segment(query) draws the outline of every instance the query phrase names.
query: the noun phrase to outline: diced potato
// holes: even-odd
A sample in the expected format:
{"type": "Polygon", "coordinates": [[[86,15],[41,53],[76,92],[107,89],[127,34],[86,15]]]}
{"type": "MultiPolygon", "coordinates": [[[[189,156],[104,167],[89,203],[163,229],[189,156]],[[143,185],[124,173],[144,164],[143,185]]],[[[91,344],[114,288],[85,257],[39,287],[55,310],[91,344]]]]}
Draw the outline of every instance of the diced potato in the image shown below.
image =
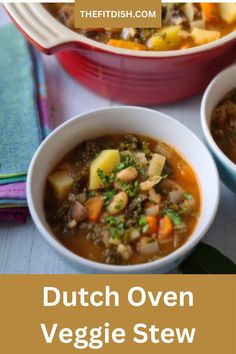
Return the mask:
{"type": "Polygon", "coordinates": [[[185,4],[184,5],[184,12],[189,22],[192,22],[194,20],[195,12],[195,8],[193,3],[187,3],[185,4]]]}
{"type": "Polygon", "coordinates": [[[156,145],[155,149],[155,153],[156,152],[166,157],[167,160],[170,160],[172,158],[173,152],[173,148],[161,142],[160,142],[156,145]]]}
{"type": "Polygon", "coordinates": [[[149,49],[164,51],[165,50],[172,50],[177,49],[181,41],[180,28],[179,26],[171,26],[161,29],[158,33],[158,34],[152,37],[147,41],[147,45],[149,49]]]}
{"type": "Polygon", "coordinates": [[[160,176],[163,170],[165,163],[166,159],[164,156],[157,153],[155,153],[152,158],[149,165],[148,172],[148,176],[160,176]]]}
{"type": "Polygon", "coordinates": [[[63,199],[68,193],[73,183],[73,178],[70,176],[69,176],[67,171],[63,170],[59,171],[56,171],[49,175],[48,180],[54,191],[56,195],[59,199],[63,199]]]}
{"type": "Polygon", "coordinates": [[[114,168],[120,163],[120,155],[119,150],[103,150],[91,164],[90,167],[89,189],[90,190],[98,189],[103,187],[103,184],[100,178],[97,173],[99,169],[103,171],[107,175],[109,175],[114,168]]]}
{"type": "Polygon", "coordinates": [[[191,34],[192,37],[195,43],[195,44],[200,45],[208,43],[216,40],[220,38],[220,32],[218,31],[201,29],[199,28],[194,28],[191,34]]]}
{"type": "Polygon", "coordinates": [[[219,11],[221,18],[225,21],[230,24],[234,23],[236,20],[236,4],[234,3],[220,3],[218,4],[219,8],[219,11]]]}

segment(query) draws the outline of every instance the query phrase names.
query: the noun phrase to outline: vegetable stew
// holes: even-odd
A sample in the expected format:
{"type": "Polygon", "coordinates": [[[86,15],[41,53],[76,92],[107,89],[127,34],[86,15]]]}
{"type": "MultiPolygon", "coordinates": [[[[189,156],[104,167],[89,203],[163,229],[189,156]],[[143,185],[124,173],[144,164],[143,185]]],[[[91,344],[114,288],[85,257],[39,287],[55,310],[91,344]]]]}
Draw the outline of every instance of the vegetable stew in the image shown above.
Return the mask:
{"type": "Polygon", "coordinates": [[[173,148],[161,142],[149,138],[129,134],[125,135],[109,135],[82,142],[63,158],[48,177],[45,191],[44,202],[46,218],[55,236],[69,249],[75,253],[87,259],[108,264],[121,265],[145,263],[161,258],[179,248],[191,235],[197,223],[200,211],[200,196],[198,184],[194,171],[173,148]]]}
{"type": "Polygon", "coordinates": [[[227,94],[225,98],[220,102],[214,110],[211,123],[211,129],[212,135],[215,141],[220,148],[223,152],[232,162],[236,163],[236,88],[234,90],[227,94]]]}
{"type": "Polygon", "coordinates": [[[88,37],[97,41],[105,43],[112,46],[136,50],[144,50],[161,51],[190,48],[214,41],[236,29],[236,3],[174,3],[170,4],[162,4],[162,29],[152,28],[83,28],[74,28],[74,4],[46,4],[45,6],[52,15],[62,23],[71,29],[88,37]]]}

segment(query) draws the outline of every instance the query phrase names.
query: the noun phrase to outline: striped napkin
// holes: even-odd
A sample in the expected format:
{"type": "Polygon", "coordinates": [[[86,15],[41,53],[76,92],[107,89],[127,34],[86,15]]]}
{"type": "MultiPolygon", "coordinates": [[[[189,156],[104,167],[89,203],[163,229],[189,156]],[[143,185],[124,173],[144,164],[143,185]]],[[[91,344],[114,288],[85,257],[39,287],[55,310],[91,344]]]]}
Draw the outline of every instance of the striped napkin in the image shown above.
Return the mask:
{"type": "Polygon", "coordinates": [[[0,129],[1,133],[0,146],[0,221],[12,221],[25,222],[28,213],[25,188],[25,184],[27,172],[32,156],[44,137],[50,132],[51,128],[46,90],[44,71],[39,53],[31,47],[21,34],[17,31],[13,25],[10,25],[0,28],[0,129]]]}

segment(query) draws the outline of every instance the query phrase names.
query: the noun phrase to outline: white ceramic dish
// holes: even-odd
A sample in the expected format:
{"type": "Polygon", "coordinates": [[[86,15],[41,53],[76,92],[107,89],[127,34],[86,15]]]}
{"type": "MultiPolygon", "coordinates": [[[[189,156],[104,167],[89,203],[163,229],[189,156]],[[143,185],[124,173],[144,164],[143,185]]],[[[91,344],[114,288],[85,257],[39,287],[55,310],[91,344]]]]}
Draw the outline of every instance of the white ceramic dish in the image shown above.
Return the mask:
{"type": "Polygon", "coordinates": [[[213,110],[216,106],[224,97],[227,93],[236,88],[236,64],[219,73],[213,80],[209,85],[203,97],[201,107],[201,122],[204,135],[206,142],[214,157],[222,180],[230,189],[236,193],[236,166],[221,150],[215,142],[211,134],[210,128],[212,113],[213,110]]]}
{"type": "Polygon", "coordinates": [[[32,217],[39,231],[56,252],[80,271],[84,268],[91,269],[104,273],[165,273],[178,266],[204,236],[214,219],[217,210],[219,199],[219,180],[217,170],[213,160],[207,149],[193,133],[177,121],[161,113],[149,109],[134,107],[118,107],[100,110],[75,117],[65,123],[52,132],[49,136],[41,145],[35,154],[30,166],[27,181],[27,195],[29,207],[32,217]],[[201,214],[197,226],[188,241],[180,248],[162,259],[148,263],[130,266],[117,266],[98,263],[82,258],[65,248],[53,235],[46,221],[43,206],[43,196],[47,176],[59,160],[77,144],[88,139],[110,133],[126,133],[131,132],[161,140],[173,146],[190,163],[197,174],[201,191],[201,214]]]}

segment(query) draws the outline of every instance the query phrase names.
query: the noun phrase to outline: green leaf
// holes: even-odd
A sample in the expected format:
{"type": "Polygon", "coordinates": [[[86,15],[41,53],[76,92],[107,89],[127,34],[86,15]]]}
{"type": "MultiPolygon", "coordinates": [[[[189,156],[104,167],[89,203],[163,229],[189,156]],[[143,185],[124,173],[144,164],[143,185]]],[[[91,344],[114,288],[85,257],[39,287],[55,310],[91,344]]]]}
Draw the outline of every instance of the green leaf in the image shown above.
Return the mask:
{"type": "Polygon", "coordinates": [[[114,174],[109,175],[109,176],[105,174],[105,172],[103,170],[99,169],[97,170],[97,174],[105,186],[109,186],[113,183],[115,178],[114,174]]]}
{"type": "Polygon", "coordinates": [[[92,190],[88,192],[88,196],[90,197],[94,197],[99,193],[97,191],[93,190],[92,190]]]}
{"type": "Polygon", "coordinates": [[[106,218],[106,221],[109,225],[114,226],[112,225],[117,225],[117,218],[112,216],[110,216],[106,218]]]}
{"type": "Polygon", "coordinates": [[[123,205],[123,200],[119,199],[121,200],[118,200],[115,206],[115,209],[118,210],[122,209],[123,205]]]}
{"type": "Polygon", "coordinates": [[[141,215],[138,222],[140,226],[146,226],[147,224],[147,220],[145,215],[141,215]]]}
{"type": "Polygon", "coordinates": [[[183,193],[184,200],[185,199],[189,200],[192,199],[192,195],[188,193],[183,193]]]}
{"type": "Polygon", "coordinates": [[[236,274],[236,264],[233,262],[219,251],[211,246],[201,242],[192,253],[180,266],[181,271],[185,274],[236,274]]]}
{"type": "Polygon", "coordinates": [[[112,239],[121,239],[124,235],[124,228],[120,226],[121,227],[111,227],[110,226],[109,231],[111,235],[112,239]]]}
{"type": "Polygon", "coordinates": [[[131,166],[135,166],[136,164],[135,160],[130,156],[128,155],[123,155],[122,157],[121,155],[121,160],[120,164],[119,164],[114,168],[114,172],[118,172],[126,168],[131,166]]]}
{"type": "Polygon", "coordinates": [[[170,209],[166,209],[168,210],[164,210],[164,215],[167,215],[171,220],[174,224],[175,226],[179,226],[183,223],[182,222],[181,218],[178,213],[170,209]]]}
{"type": "Polygon", "coordinates": [[[105,203],[105,209],[107,209],[107,208],[114,196],[116,191],[115,190],[115,189],[111,190],[105,190],[103,194],[104,199],[105,203]]]}
{"type": "Polygon", "coordinates": [[[107,217],[106,220],[107,224],[109,225],[108,230],[110,233],[112,238],[115,239],[119,239],[123,237],[125,232],[124,225],[124,216],[121,215],[116,217],[112,216],[107,217]]]}
{"type": "Polygon", "coordinates": [[[134,198],[138,195],[139,187],[139,182],[137,181],[132,182],[134,183],[128,183],[120,181],[120,189],[121,187],[122,191],[124,191],[130,196],[128,197],[134,198]]]}

